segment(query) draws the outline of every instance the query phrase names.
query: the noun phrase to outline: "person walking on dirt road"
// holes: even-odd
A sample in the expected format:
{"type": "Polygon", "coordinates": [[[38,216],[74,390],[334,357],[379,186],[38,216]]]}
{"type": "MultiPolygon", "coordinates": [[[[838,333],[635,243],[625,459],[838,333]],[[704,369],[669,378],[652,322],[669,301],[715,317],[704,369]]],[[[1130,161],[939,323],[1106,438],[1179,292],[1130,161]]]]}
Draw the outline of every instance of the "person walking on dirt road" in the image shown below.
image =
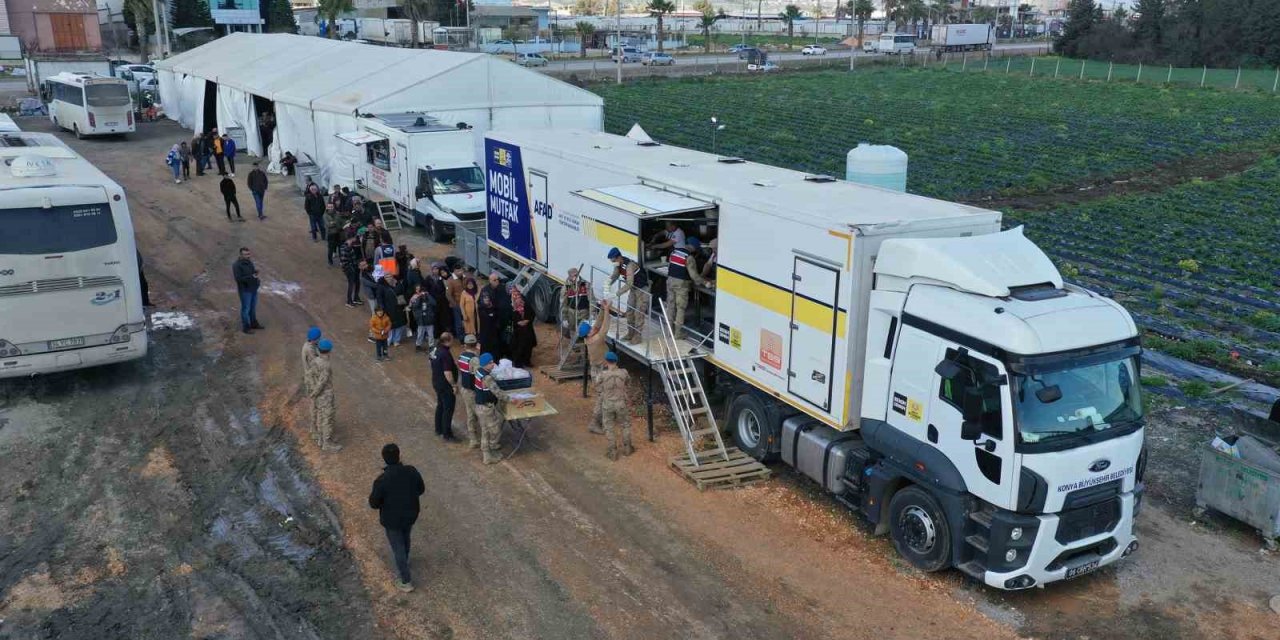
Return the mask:
{"type": "Polygon", "coordinates": [[[231,213],[233,205],[236,212],[236,220],[243,221],[239,204],[237,199],[235,182],[229,177],[224,177],[220,182],[220,190],[223,196],[228,220],[232,222],[231,213]]]}
{"type": "Polygon", "coordinates": [[[310,227],[310,234],[314,242],[320,241],[320,235],[324,233],[323,216],[326,209],[326,200],[318,185],[312,183],[307,186],[307,192],[304,199],[304,210],[309,219],[310,227]]]}
{"type": "Polygon", "coordinates": [[[227,176],[223,144],[225,139],[218,135],[216,129],[210,131],[210,147],[213,157],[217,164],[219,176],[227,176]]]}
{"type": "Polygon", "coordinates": [[[331,440],[336,413],[335,400],[332,384],[331,362],[329,356],[332,349],[332,342],[322,339],[317,344],[317,354],[311,361],[308,379],[309,395],[312,401],[313,416],[312,433],[323,452],[338,452],[342,447],[331,440]]]}
{"type": "Polygon", "coordinates": [[[181,161],[182,171],[182,180],[190,180],[190,162],[192,155],[191,148],[185,140],[179,144],[179,153],[181,161]]]}
{"type": "Polygon", "coordinates": [[[258,270],[251,259],[251,251],[242,246],[239,250],[239,258],[233,265],[233,277],[236,283],[241,307],[241,320],[243,333],[249,334],[254,329],[264,329],[262,325],[257,322],[256,311],[257,297],[260,283],[258,270]]]}
{"type": "Polygon", "coordinates": [[[473,366],[478,366],[477,358],[479,346],[474,335],[467,334],[463,341],[463,349],[457,358],[456,363],[459,378],[460,394],[464,411],[465,425],[468,441],[468,449],[477,449],[482,441],[476,411],[473,366]]]}
{"type": "Polygon", "coordinates": [[[229,176],[235,178],[235,158],[237,151],[236,142],[230,137],[224,133],[221,138],[222,149],[222,153],[228,165],[229,171],[229,176]]]}
{"type": "Polygon", "coordinates": [[[496,379],[492,375],[495,363],[492,353],[483,353],[475,361],[479,366],[474,368],[474,381],[476,411],[481,434],[482,461],[486,464],[494,464],[501,461],[501,456],[497,453],[500,449],[500,440],[503,418],[502,411],[498,403],[506,400],[507,394],[498,387],[496,379]]]}
{"type": "Polygon", "coordinates": [[[606,455],[610,460],[617,460],[619,454],[626,456],[634,452],[627,396],[626,392],[628,373],[617,366],[618,358],[616,353],[609,351],[605,356],[605,364],[597,379],[597,383],[601,409],[601,419],[608,444],[606,455]],[[619,430],[621,431],[621,443],[618,442],[619,430]]]}
{"type": "Polygon", "coordinates": [[[458,369],[451,352],[452,335],[446,332],[441,334],[430,354],[433,388],[436,394],[436,406],[434,418],[435,433],[446,441],[456,441],[452,428],[452,421],[456,405],[456,392],[458,384],[458,369]]]}
{"type": "Polygon", "coordinates": [[[252,195],[259,220],[265,220],[264,209],[264,204],[265,196],[268,186],[268,179],[266,173],[260,168],[259,163],[255,162],[252,169],[247,177],[247,185],[252,195]]]}
{"type": "Polygon", "coordinates": [[[306,340],[302,348],[301,357],[304,387],[302,388],[309,398],[311,393],[310,382],[310,371],[312,362],[318,353],[317,348],[317,344],[320,340],[322,336],[321,330],[317,327],[309,327],[306,340]]]}
{"type": "Polygon", "coordinates": [[[406,593],[413,591],[409,562],[411,530],[420,513],[419,497],[425,493],[425,485],[419,472],[413,466],[401,464],[399,447],[390,442],[382,448],[382,457],[386,466],[373,484],[369,500],[370,507],[379,511],[379,521],[386,533],[398,576],[397,589],[406,593]]]}

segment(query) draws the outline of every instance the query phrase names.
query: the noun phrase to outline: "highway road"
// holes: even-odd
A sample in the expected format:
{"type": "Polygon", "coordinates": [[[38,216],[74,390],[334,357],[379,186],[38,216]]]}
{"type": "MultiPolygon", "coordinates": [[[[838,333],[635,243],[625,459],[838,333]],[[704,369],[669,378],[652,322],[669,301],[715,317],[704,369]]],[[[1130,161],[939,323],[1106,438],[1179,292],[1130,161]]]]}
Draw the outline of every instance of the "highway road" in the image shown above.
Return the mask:
{"type": "MultiPolygon", "coordinates": [[[[569,59],[553,61],[541,70],[554,73],[571,72],[594,72],[603,73],[614,68],[617,64],[607,59],[569,59]]],[[[710,54],[676,55],[676,61],[673,67],[696,66],[730,66],[740,64],[745,65],[747,61],[738,59],[736,54],[726,53],[710,54]]],[[[770,52],[769,59],[782,66],[802,60],[810,60],[813,65],[821,61],[848,60],[851,50],[833,50],[822,56],[805,56],[797,50],[790,52],[770,52]]],[[[998,44],[994,47],[996,55],[1025,55],[1045,51],[1050,47],[1046,42],[1028,43],[998,44]]],[[[860,58],[883,58],[877,54],[870,54],[859,51],[855,55],[860,58]]],[[[626,63],[623,70],[631,70],[643,67],[640,63],[626,63]]],[[[919,48],[918,53],[929,53],[929,48],[919,48]]],[[[663,68],[654,68],[655,73],[663,68]]],[[[980,55],[975,52],[969,55],[980,55]]]]}

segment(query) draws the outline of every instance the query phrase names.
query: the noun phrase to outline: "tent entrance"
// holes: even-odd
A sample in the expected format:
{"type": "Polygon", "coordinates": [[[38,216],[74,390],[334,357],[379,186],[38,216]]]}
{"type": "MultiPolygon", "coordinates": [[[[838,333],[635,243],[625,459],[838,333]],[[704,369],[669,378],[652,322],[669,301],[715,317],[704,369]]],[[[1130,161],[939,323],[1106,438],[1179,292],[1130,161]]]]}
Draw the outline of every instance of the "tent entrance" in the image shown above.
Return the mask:
{"type": "Polygon", "coordinates": [[[273,142],[276,124],[274,101],[252,94],[252,107],[256,117],[262,149],[265,157],[273,142]]]}
{"type": "Polygon", "coordinates": [[[217,128],[217,84],[211,81],[206,80],[203,100],[204,104],[203,115],[203,120],[200,131],[204,132],[208,132],[217,128]]]}

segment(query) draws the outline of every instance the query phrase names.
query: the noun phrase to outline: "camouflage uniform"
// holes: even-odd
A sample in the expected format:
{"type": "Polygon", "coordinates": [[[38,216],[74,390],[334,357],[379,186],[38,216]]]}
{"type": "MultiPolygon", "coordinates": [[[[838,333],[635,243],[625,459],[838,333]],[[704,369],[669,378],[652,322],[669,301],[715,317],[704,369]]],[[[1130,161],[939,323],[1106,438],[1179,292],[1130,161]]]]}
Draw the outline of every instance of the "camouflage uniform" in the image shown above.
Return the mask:
{"type": "Polygon", "coordinates": [[[312,400],[313,414],[313,428],[317,433],[317,440],[322,449],[328,449],[332,447],[331,439],[336,413],[335,400],[332,385],[332,376],[329,357],[322,355],[317,355],[312,361],[311,367],[308,378],[309,394],[312,400]]]}
{"type": "Polygon", "coordinates": [[[478,354],[465,347],[456,360],[459,373],[459,383],[463,390],[458,394],[464,409],[466,430],[469,448],[474,449],[478,447],[483,438],[479,428],[479,421],[476,410],[474,387],[474,375],[471,370],[472,365],[479,366],[476,362],[478,354]]]}
{"type": "Polygon", "coordinates": [[[705,282],[698,271],[695,255],[686,248],[675,248],[668,257],[667,308],[670,318],[672,333],[678,339],[681,335],[684,321],[690,300],[690,295],[694,285],[701,285],[705,282]]]}
{"type": "Polygon", "coordinates": [[[648,276],[640,265],[634,261],[624,258],[623,264],[617,267],[614,278],[622,277],[625,285],[619,290],[619,294],[628,293],[626,317],[628,326],[622,341],[633,344],[641,342],[646,325],[651,301],[648,292],[649,283],[648,276]]]}
{"type": "Polygon", "coordinates": [[[627,402],[626,389],[629,376],[625,370],[615,366],[600,371],[597,380],[599,395],[600,416],[607,439],[609,443],[606,456],[615,461],[619,454],[630,455],[634,450],[631,439],[631,424],[627,402]],[[621,446],[617,443],[619,427],[621,431],[621,446]]]}
{"type": "Polygon", "coordinates": [[[477,368],[474,381],[475,391],[474,398],[476,415],[479,421],[482,456],[484,464],[493,464],[501,461],[501,456],[495,453],[501,449],[500,441],[503,416],[501,405],[507,398],[507,394],[497,387],[496,381],[490,373],[477,368]]]}
{"type": "Polygon", "coordinates": [[[580,278],[566,283],[563,290],[560,308],[561,314],[562,326],[573,335],[580,323],[589,320],[590,306],[593,296],[589,284],[580,278]]]}
{"type": "MultiPolygon", "coordinates": [[[[312,398],[311,375],[311,371],[313,367],[313,362],[318,354],[316,344],[310,341],[305,341],[302,348],[301,355],[303,380],[302,385],[303,391],[307,398],[312,398]]],[[[317,440],[318,434],[316,422],[313,419],[310,429],[312,438],[317,440]]],[[[314,416],[314,406],[313,408],[313,418],[314,416]]]]}

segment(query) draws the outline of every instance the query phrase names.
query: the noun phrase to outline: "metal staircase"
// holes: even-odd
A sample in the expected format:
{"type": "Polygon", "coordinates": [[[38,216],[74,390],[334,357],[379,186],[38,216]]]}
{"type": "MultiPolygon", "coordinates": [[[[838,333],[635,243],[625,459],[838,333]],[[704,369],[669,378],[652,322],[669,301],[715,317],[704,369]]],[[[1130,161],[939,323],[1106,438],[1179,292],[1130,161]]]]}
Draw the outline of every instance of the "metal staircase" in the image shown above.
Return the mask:
{"type": "Polygon", "coordinates": [[[669,322],[664,302],[659,299],[662,358],[656,363],[676,421],[684,440],[688,456],[687,461],[695,467],[700,467],[705,463],[718,461],[729,462],[730,457],[713,414],[699,375],[696,371],[693,360],[687,353],[682,353],[669,322]],[[709,435],[713,447],[702,446],[709,435]]]}
{"type": "Polygon", "coordinates": [[[389,230],[399,230],[403,228],[401,219],[398,214],[395,203],[385,200],[376,202],[377,211],[379,216],[382,220],[385,228],[389,230]]]}

